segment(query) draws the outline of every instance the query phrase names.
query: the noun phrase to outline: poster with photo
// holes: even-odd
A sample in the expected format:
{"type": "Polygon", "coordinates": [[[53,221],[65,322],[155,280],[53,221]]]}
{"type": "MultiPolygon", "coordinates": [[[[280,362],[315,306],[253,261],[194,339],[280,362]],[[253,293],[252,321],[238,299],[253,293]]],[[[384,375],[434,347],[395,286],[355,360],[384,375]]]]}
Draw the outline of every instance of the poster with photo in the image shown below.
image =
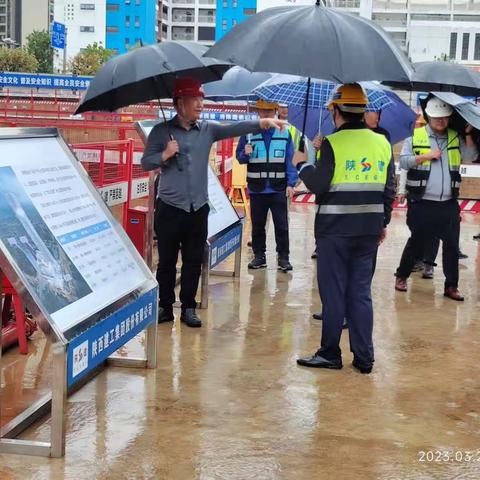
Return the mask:
{"type": "Polygon", "coordinates": [[[65,151],[59,138],[53,136],[29,138],[1,138],[0,143],[3,152],[0,161],[0,214],[3,222],[0,231],[0,245],[32,296],[47,314],[61,332],[66,331],[133,291],[151,278],[149,272],[132,250],[126,239],[119,234],[112,218],[107,213],[98,194],[93,191],[75,164],[76,160],[65,151]]]}

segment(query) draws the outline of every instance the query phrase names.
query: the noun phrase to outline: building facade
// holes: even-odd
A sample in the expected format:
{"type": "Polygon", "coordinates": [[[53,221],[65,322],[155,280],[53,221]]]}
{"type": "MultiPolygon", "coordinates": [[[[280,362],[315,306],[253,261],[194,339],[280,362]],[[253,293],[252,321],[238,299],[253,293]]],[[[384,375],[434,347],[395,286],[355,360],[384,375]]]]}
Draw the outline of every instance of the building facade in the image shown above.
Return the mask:
{"type": "Polygon", "coordinates": [[[54,0],[16,0],[17,10],[17,14],[20,18],[20,30],[17,31],[16,40],[23,46],[25,46],[27,37],[34,31],[50,31],[50,27],[54,16],[54,0]]]}
{"type": "Polygon", "coordinates": [[[217,13],[216,32],[215,39],[218,40],[224,36],[230,29],[250,16],[255,14],[257,10],[257,0],[217,0],[217,13]]]}
{"type": "Polygon", "coordinates": [[[117,53],[124,53],[136,45],[144,45],[156,43],[161,39],[161,0],[107,0],[106,11],[106,47],[113,50],[117,53]]]}
{"type": "MultiPolygon", "coordinates": [[[[102,46],[106,47],[106,4],[105,0],[55,0],[54,5],[54,17],[55,21],[65,24],[67,31],[67,39],[66,54],[67,60],[70,60],[90,44],[97,43],[102,46]]],[[[63,51],[56,50],[54,58],[54,68],[61,71],[63,63],[63,51]]]]}
{"type": "Polygon", "coordinates": [[[216,11],[217,9],[216,0],[163,0],[161,10],[162,14],[161,23],[161,38],[165,40],[182,40],[193,41],[208,45],[212,45],[215,40],[216,18],[216,11]]]}

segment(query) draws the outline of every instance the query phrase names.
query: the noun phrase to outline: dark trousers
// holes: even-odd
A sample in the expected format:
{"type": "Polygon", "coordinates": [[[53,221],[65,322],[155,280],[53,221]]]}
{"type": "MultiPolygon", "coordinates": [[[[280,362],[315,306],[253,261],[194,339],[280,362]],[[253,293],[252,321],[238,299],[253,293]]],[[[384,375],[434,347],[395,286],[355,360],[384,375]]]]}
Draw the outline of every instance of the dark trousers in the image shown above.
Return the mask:
{"type": "Polygon", "coordinates": [[[428,263],[434,264],[432,257],[435,247],[434,238],[441,240],[443,245],[443,256],[442,261],[446,288],[451,287],[457,288],[459,275],[458,270],[458,247],[460,214],[458,202],[454,200],[443,202],[438,202],[423,200],[422,201],[410,203],[407,215],[407,224],[411,231],[411,237],[405,247],[396,275],[400,278],[408,278],[417,259],[425,258],[428,263]]]}
{"type": "Polygon", "coordinates": [[[182,259],[180,300],[182,304],[182,309],[189,308],[196,308],[196,296],[205,246],[208,232],[208,218],[209,208],[208,203],[195,212],[188,212],[169,205],[158,200],[155,213],[155,230],[157,238],[159,259],[156,277],[159,284],[159,306],[170,309],[175,302],[176,266],[179,252],[181,249],[182,259]]]}
{"type": "Polygon", "coordinates": [[[252,227],[252,248],[255,256],[260,256],[265,255],[266,249],[266,224],[268,211],[271,211],[275,230],[276,248],[277,253],[281,256],[288,257],[289,253],[288,209],[288,200],[284,191],[277,193],[255,194],[250,194],[250,204],[252,227]]]}
{"type": "Polygon", "coordinates": [[[340,341],[344,318],[348,321],[349,328],[350,348],[358,362],[365,365],[371,365],[374,360],[374,352],[372,335],[373,327],[373,309],[371,295],[371,286],[374,263],[378,247],[378,236],[369,235],[358,237],[320,236],[316,238],[317,246],[317,277],[319,290],[323,308],[323,317],[321,347],[322,356],[330,360],[341,358],[340,341]]]}

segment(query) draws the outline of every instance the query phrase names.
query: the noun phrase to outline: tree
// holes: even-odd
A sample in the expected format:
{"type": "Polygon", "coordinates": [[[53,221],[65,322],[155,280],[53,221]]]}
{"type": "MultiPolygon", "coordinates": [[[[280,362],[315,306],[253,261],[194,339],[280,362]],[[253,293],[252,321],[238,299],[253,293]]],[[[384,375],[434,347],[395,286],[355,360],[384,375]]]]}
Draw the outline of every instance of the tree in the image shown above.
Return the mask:
{"type": "Polygon", "coordinates": [[[71,72],[76,75],[95,75],[100,66],[113,56],[114,52],[113,50],[107,49],[96,42],[90,45],[89,45],[81,52],[74,57],[70,64],[71,72]]]}
{"type": "Polygon", "coordinates": [[[0,71],[5,72],[16,72],[35,73],[38,69],[38,63],[37,59],[23,48],[9,49],[11,48],[0,47],[0,71]]]}
{"type": "Polygon", "coordinates": [[[450,63],[454,63],[454,59],[453,61],[446,53],[443,53],[439,55],[441,56],[434,56],[434,60],[437,61],[447,62],[450,63]]]}
{"type": "Polygon", "coordinates": [[[51,45],[51,39],[49,33],[44,30],[42,31],[34,31],[27,36],[27,43],[26,50],[37,59],[39,65],[37,71],[40,73],[53,73],[53,60],[54,50],[51,45]]]}

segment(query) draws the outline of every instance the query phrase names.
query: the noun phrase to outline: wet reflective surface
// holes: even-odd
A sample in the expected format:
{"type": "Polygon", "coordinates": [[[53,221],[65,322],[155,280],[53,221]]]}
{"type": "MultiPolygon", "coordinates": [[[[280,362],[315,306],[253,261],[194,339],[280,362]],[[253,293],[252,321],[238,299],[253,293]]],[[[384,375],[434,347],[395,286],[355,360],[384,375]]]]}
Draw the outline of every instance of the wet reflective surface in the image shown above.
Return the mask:
{"type": "MultiPolygon", "coordinates": [[[[381,248],[374,285],[376,361],[373,374],[365,377],[352,370],[347,331],[342,338],[344,369],[340,371],[309,370],[295,365],[296,356],[313,353],[318,348],[321,323],[310,318],[320,308],[313,260],[313,207],[296,205],[291,210],[291,258],[294,270],[291,274],[277,273],[273,246],[268,253],[268,269],[248,273],[246,266],[250,255],[245,245],[241,280],[211,276],[209,310],[199,312],[204,321],[203,329],[190,329],[178,323],[159,325],[159,368],[155,371],[109,368],[69,398],[66,457],[58,460],[0,454],[0,479],[223,479],[227,480],[302,479],[480,479],[480,316],[478,309],[479,244],[470,239],[480,229],[480,218],[466,214],[462,229],[462,250],[471,256],[462,262],[460,287],[467,299],[463,305],[444,298],[442,269],[436,269],[434,282],[415,276],[406,295],[393,290],[393,274],[408,234],[402,213],[396,213],[386,244],[381,248]],[[421,451],[448,453],[428,455],[422,456],[421,451]]],[[[2,425],[47,390],[50,372],[49,349],[37,333],[28,357],[19,356],[15,348],[4,355],[2,377],[2,425]]],[[[29,428],[23,438],[48,440],[49,420],[29,428]]],[[[128,349],[138,351],[141,340],[128,349]]],[[[273,227],[268,234],[273,245],[273,227]]]]}

